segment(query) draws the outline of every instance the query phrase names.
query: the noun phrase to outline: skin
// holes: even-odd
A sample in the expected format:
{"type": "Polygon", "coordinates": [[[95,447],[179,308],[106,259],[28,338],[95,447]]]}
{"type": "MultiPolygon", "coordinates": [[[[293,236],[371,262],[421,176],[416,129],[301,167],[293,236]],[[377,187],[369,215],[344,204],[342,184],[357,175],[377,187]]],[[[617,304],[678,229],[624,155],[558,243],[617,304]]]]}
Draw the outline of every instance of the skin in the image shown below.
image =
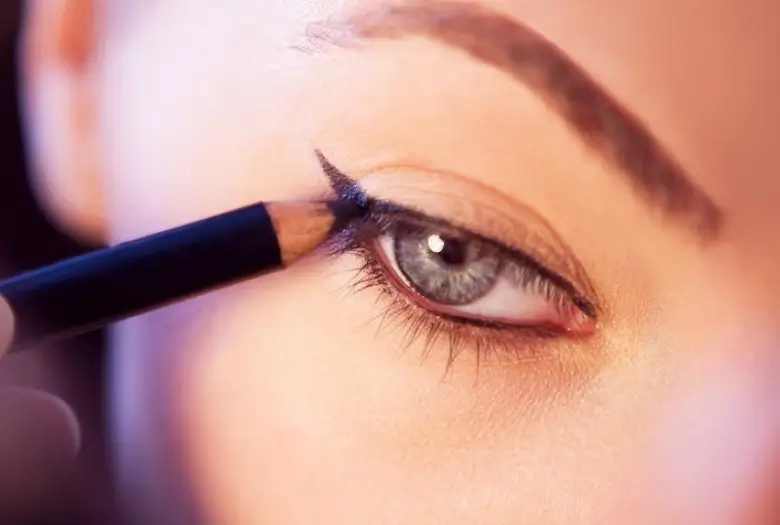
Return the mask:
{"type": "Polygon", "coordinates": [[[31,3],[24,52],[27,116],[40,193],[51,214],[75,232],[113,244],[262,199],[313,198],[328,192],[313,150],[318,147],[340,168],[362,179],[378,195],[391,190],[372,174],[389,165],[429,188],[430,206],[455,219],[459,202],[488,201],[495,190],[533,210],[570,248],[606,307],[596,334],[580,342],[524,340],[513,357],[476,359],[467,346],[448,371],[446,342],[437,343],[424,360],[420,340],[402,352],[403,328],[393,324],[378,331],[376,290],[344,295],[356,258],[313,259],[282,274],[235,287],[126,322],[116,329],[112,371],[117,461],[128,508],[144,523],[189,522],[193,515],[213,523],[542,524],[649,523],[776,524],[780,460],[780,323],[780,243],[778,116],[780,7],[773,0],[477,1],[508,14],[546,36],[638,116],[726,214],[718,241],[703,245],[653,211],[631,191],[611,165],[587,149],[535,94],[496,70],[423,38],[370,43],[353,51],[333,49],[311,54],[292,49],[308,23],[378,4],[378,0],[331,2],[237,0],[224,5],[191,1],[94,3],[88,0],[31,3]],[[453,172],[477,188],[458,196],[442,174],[453,172]]]}

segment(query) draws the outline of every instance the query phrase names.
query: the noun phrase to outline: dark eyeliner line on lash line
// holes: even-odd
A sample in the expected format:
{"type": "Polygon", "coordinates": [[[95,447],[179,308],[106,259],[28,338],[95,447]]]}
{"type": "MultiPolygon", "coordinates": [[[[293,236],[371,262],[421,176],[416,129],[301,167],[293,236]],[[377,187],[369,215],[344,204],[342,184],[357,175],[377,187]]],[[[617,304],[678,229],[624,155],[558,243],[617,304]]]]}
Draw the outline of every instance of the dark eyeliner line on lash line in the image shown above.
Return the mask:
{"type": "Polygon", "coordinates": [[[419,211],[398,205],[390,201],[376,199],[367,194],[356,181],[337,168],[324,156],[320,150],[314,150],[319,162],[324,173],[328,179],[330,185],[340,200],[354,202],[364,210],[363,217],[369,217],[373,215],[382,215],[387,216],[400,215],[414,219],[419,219],[427,224],[440,226],[444,228],[461,230],[470,236],[480,241],[498,248],[513,258],[520,264],[528,267],[570,295],[573,302],[587,316],[595,320],[599,310],[595,304],[583,296],[579,290],[566,279],[552,272],[531,256],[519,250],[474,232],[465,227],[454,225],[443,219],[429,216],[419,211]]]}

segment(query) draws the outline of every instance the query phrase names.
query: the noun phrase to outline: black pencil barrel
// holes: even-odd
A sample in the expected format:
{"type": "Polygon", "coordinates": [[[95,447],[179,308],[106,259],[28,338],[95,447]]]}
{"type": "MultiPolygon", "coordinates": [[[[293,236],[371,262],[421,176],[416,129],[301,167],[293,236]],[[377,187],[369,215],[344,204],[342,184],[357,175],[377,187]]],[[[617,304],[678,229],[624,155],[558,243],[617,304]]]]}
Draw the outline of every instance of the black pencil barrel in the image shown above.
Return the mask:
{"type": "Polygon", "coordinates": [[[43,344],[82,333],[120,319],[128,317],[191,295],[245,279],[282,266],[279,245],[269,213],[264,204],[257,204],[137,240],[94,252],[41,269],[22,274],[0,284],[0,294],[11,306],[15,320],[12,350],[18,350],[32,343],[43,344]]]}

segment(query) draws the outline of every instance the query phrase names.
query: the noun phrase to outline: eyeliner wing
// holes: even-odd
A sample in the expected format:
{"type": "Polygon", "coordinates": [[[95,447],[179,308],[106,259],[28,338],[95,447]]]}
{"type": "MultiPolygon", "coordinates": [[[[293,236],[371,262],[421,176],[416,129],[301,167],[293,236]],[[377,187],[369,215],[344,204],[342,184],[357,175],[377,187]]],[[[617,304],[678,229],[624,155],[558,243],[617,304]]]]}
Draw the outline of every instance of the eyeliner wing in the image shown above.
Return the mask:
{"type": "Polygon", "coordinates": [[[314,150],[323,171],[328,180],[329,184],[340,200],[354,203],[363,209],[367,208],[370,202],[369,196],[361,189],[356,181],[345,174],[337,168],[324,156],[320,150],[314,150]]]}

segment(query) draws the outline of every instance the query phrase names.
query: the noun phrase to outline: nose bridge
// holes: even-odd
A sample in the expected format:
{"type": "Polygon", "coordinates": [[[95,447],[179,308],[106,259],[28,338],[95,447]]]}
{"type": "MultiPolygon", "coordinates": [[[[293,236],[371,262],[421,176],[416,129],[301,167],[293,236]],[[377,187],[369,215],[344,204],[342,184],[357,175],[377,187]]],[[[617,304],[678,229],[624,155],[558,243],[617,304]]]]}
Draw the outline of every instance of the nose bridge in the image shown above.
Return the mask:
{"type": "Polygon", "coordinates": [[[751,326],[726,334],[714,329],[702,352],[693,353],[699,357],[682,364],[652,430],[655,488],[669,514],[668,523],[720,525],[775,525],[780,522],[780,435],[780,330],[752,318],[751,326]],[[710,350],[714,360],[702,359],[710,350]]]}

